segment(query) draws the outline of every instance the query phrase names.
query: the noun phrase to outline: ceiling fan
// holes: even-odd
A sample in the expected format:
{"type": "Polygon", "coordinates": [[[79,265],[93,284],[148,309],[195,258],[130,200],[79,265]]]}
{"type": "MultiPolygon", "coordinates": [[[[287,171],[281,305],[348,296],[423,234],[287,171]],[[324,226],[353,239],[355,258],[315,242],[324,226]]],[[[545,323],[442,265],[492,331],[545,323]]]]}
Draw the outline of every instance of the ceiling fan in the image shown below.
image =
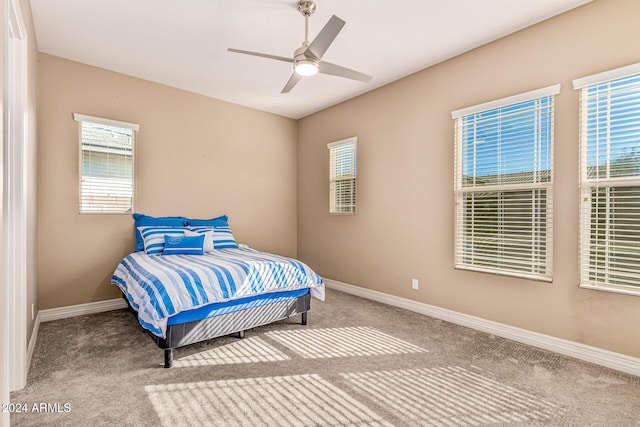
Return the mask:
{"type": "Polygon", "coordinates": [[[316,3],[312,0],[299,0],[297,7],[305,18],[305,38],[302,46],[294,51],[293,58],[284,57],[250,51],[228,48],[230,52],[256,56],[292,63],[294,67],[294,71],[289,80],[283,88],[282,93],[288,93],[305,76],[310,76],[319,73],[342,77],[367,83],[371,80],[372,76],[322,60],[324,54],[335,39],[346,23],[334,14],[312,42],[308,41],[309,18],[316,10],[316,3]]]}

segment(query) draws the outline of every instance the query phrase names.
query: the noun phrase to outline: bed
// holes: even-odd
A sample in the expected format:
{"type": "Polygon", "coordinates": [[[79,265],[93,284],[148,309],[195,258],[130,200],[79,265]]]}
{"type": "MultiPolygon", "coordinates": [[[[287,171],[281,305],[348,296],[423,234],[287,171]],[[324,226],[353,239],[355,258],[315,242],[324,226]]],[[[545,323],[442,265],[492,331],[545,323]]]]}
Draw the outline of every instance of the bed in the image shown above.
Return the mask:
{"type": "Polygon", "coordinates": [[[236,243],[227,224],[214,226],[189,223],[185,221],[167,226],[156,225],[136,227],[136,236],[143,244],[136,247],[137,251],[125,257],[118,265],[111,282],[119,287],[131,308],[136,312],[140,325],[149,332],[155,342],[164,352],[164,368],[170,368],[173,363],[173,349],[179,347],[235,333],[242,339],[246,330],[301,314],[301,324],[306,325],[311,296],[324,301],[324,285],[321,278],[308,266],[298,260],[256,250],[236,243]],[[206,241],[214,236],[213,241],[206,241]]]}

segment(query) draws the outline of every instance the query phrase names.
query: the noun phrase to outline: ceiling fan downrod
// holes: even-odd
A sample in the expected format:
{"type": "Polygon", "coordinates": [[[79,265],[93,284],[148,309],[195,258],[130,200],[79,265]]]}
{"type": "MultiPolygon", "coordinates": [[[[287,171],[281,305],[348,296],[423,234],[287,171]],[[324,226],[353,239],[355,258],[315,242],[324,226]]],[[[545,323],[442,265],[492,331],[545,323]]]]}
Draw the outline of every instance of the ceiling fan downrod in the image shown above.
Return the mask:
{"type": "Polygon", "coordinates": [[[305,18],[305,34],[304,39],[303,46],[309,46],[309,36],[308,38],[309,30],[309,19],[310,15],[314,13],[317,7],[316,4],[313,0],[300,0],[297,7],[300,12],[305,18]]]}

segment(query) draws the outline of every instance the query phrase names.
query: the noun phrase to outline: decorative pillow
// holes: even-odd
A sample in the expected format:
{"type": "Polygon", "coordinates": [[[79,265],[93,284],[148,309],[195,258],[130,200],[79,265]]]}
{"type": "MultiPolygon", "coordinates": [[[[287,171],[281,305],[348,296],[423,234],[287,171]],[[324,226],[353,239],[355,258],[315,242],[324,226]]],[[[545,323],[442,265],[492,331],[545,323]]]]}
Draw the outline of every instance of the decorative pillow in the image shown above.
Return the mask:
{"type": "Polygon", "coordinates": [[[228,226],[228,215],[223,215],[216,218],[208,219],[201,219],[185,218],[187,226],[194,227],[200,227],[204,226],[209,227],[215,227],[228,226]]]}
{"type": "MultiPolygon", "coordinates": [[[[238,248],[238,245],[235,239],[229,226],[214,226],[213,241],[214,249],[234,248],[238,248]]],[[[189,230],[200,233],[210,231],[212,227],[189,227],[189,230]]]]}
{"type": "Polygon", "coordinates": [[[164,246],[163,255],[181,254],[198,255],[202,255],[204,252],[203,247],[204,245],[205,235],[191,236],[180,236],[164,235],[164,246]]]}
{"type": "Polygon", "coordinates": [[[132,215],[135,223],[136,245],[135,252],[143,251],[145,248],[143,239],[137,227],[149,226],[176,227],[185,227],[187,218],[178,216],[172,217],[155,217],[137,213],[132,215]]]}
{"type": "Polygon", "coordinates": [[[204,236],[204,244],[203,249],[205,253],[212,252],[214,249],[214,228],[208,228],[208,226],[206,230],[200,230],[200,227],[198,227],[198,231],[194,231],[191,229],[186,229],[184,235],[188,237],[199,236],[201,235],[204,236]]]}
{"type": "Polygon", "coordinates": [[[146,254],[151,255],[162,254],[164,249],[164,235],[175,236],[184,236],[185,228],[167,227],[158,227],[150,226],[148,227],[138,227],[137,229],[143,238],[144,244],[144,250],[146,254]]]}
{"type": "Polygon", "coordinates": [[[238,248],[238,245],[235,239],[229,226],[225,226],[221,227],[214,227],[214,249],[233,248],[238,248]]]}

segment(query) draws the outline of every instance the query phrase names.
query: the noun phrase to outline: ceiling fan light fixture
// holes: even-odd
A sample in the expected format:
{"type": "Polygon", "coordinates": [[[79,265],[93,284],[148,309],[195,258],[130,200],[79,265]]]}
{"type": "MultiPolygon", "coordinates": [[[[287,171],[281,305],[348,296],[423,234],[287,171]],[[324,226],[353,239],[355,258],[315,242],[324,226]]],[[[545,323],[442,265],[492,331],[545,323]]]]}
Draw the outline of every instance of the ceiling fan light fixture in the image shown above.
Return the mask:
{"type": "Polygon", "coordinates": [[[294,69],[296,73],[302,76],[311,76],[315,75],[318,71],[318,65],[315,61],[308,59],[304,59],[295,62],[294,69]]]}

